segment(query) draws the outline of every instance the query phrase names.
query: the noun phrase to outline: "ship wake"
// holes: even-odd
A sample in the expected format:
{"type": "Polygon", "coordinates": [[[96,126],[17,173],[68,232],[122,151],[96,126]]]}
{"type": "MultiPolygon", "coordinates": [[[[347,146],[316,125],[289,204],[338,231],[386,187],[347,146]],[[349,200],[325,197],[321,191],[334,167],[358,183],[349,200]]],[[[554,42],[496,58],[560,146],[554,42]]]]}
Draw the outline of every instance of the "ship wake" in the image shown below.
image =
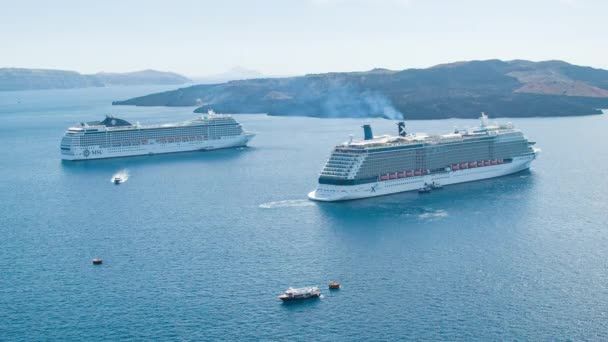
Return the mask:
{"type": "Polygon", "coordinates": [[[316,204],[309,200],[305,200],[300,199],[296,200],[288,200],[276,201],[264,203],[259,205],[260,208],[269,209],[279,208],[296,207],[302,207],[315,206],[316,204]]]}
{"type": "Polygon", "coordinates": [[[447,217],[448,215],[447,211],[439,209],[437,210],[426,210],[422,213],[418,215],[418,218],[422,220],[435,220],[447,217]]]}

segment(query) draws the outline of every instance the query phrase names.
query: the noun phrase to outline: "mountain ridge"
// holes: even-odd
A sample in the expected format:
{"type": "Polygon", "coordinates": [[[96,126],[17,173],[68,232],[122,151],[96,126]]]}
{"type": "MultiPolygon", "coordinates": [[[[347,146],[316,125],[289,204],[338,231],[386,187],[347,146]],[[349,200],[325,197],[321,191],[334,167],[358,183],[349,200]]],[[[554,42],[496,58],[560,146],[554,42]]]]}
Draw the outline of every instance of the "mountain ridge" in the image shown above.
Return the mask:
{"type": "Polygon", "coordinates": [[[191,80],[179,74],[148,69],[139,71],[122,73],[102,72],[91,74],[81,74],[75,71],[66,70],[48,69],[8,68],[0,68],[0,91],[32,90],[53,89],[66,89],[92,87],[102,87],[122,85],[133,85],[156,84],[177,85],[191,82],[191,80]]]}
{"type": "Polygon", "coordinates": [[[566,62],[553,60],[537,62],[522,60],[505,61],[495,59],[458,62],[438,65],[424,69],[391,70],[379,68],[361,72],[334,72],[283,78],[267,78],[233,81],[220,84],[198,85],[121,101],[115,101],[113,105],[166,106],[199,106],[194,112],[202,112],[213,109],[219,112],[242,113],[267,113],[271,115],[288,115],[323,117],[374,117],[422,119],[449,118],[472,118],[482,111],[488,112],[495,117],[562,116],[601,114],[600,108],[608,108],[608,71],[570,64],[566,62]]]}

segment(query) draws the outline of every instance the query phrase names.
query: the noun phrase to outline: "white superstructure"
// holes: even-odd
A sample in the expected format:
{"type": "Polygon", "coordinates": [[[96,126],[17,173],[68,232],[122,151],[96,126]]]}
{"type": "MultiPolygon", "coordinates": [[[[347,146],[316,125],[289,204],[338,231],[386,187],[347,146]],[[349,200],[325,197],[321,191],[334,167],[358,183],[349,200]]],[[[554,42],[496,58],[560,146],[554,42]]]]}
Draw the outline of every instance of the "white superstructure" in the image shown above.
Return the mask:
{"type": "Polygon", "coordinates": [[[430,135],[422,133],[406,134],[404,122],[399,122],[399,136],[372,136],[370,125],[365,125],[365,141],[349,142],[336,146],[320,175],[318,187],[307,196],[311,199],[322,201],[338,201],[378,196],[436,186],[441,186],[503,176],[527,169],[540,151],[524,136],[522,132],[511,125],[488,124],[486,115],[482,114],[480,127],[439,135],[430,135]]]}
{"type": "Polygon", "coordinates": [[[108,116],[102,121],[82,123],[67,130],[61,142],[61,155],[63,160],[82,160],[143,155],[226,148],[246,145],[253,138],[254,134],[243,130],[241,126],[232,116],[216,114],[211,112],[187,122],[143,126],[138,123],[134,125],[124,120],[110,116],[108,116]]]}

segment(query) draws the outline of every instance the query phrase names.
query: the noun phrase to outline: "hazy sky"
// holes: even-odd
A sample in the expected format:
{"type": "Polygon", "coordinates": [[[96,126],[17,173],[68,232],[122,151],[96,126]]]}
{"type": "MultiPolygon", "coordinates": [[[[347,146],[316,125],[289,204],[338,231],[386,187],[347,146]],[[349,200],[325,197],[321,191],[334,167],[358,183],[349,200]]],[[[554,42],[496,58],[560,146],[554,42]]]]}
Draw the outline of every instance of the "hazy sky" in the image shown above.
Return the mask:
{"type": "Polygon", "coordinates": [[[542,60],[561,59],[572,63],[608,69],[608,0],[469,0],[451,1],[425,0],[248,0],[184,1],[129,0],[63,1],[0,0],[0,67],[17,67],[69,69],[87,73],[102,71],[131,71],[149,68],[179,72],[193,77],[222,72],[235,66],[241,66],[272,75],[285,75],[333,71],[369,70],[375,67],[398,69],[429,66],[452,61],[493,58],[542,60]]]}

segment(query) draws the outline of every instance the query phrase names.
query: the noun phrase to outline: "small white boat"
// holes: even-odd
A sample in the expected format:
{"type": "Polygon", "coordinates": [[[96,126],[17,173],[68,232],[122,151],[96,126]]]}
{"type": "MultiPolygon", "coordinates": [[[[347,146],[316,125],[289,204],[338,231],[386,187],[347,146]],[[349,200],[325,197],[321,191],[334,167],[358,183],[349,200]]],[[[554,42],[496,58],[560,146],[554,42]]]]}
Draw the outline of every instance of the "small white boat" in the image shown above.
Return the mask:
{"type": "Polygon", "coordinates": [[[127,170],[122,170],[113,175],[111,180],[114,184],[118,185],[127,181],[129,177],[127,170]]]}
{"type": "Polygon", "coordinates": [[[294,288],[290,288],[283,294],[277,297],[284,301],[300,300],[307,299],[315,298],[319,298],[321,294],[318,287],[314,287],[294,288]]]}
{"type": "Polygon", "coordinates": [[[429,193],[431,192],[433,188],[430,185],[426,184],[423,187],[418,189],[418,193],[423,194],[429,193]]]}
{"type": "Polygon", "coordinates": [[[430,186],[433,190],[438,189],[442,189],[443,187],[444,186],[439,183],[434,181],[433,181],[430,186]]]}

